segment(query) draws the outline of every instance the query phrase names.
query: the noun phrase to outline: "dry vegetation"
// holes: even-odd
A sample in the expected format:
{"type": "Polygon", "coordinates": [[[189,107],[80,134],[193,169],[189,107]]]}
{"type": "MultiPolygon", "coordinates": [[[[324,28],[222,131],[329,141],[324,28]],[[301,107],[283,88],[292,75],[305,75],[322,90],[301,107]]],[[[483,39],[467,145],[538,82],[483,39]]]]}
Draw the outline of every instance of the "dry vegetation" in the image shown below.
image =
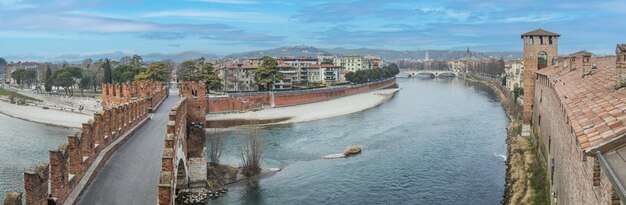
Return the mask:
{"type": "Polygon", "coordinates": [[[250,127],[247,132],[242,143],[241,150],[242,167],[241,167],[243,175],[248,177],[256,175],[261,172],[260,163],[264,140],[258,128],[250,127]]]}
{"type": "Polygon", "coordinates": [[[219,159],[221,155],[223,148],[223,137],[224,133],[221,131],[216,130],[218,129],[214,129],[212,133],[209,137],[209,157],[210,163],[215,164],[219,164],[219,159]]]}
{"type": "Polygon", "coordinates": [[[11,192],[6,195],[3,205],[21,205],[22,203],[22,193],[18,192],[11,192]]]}
{"type": "Polygon", "coordinates": [[[520,136],[521,128],[522,109],[511,96],[507,90],[494,81],[486,80],[473,77],[469,77],[468,80],[480,82],[491,87],[498,96],[506,113],[511,121],[508,127],[508,137],[507,141],[508,147],[506,180],[504,204],[549,204],[549,185],[547,182],[546,170],[537,153],[537,151],[532,139],[520,136]]]}

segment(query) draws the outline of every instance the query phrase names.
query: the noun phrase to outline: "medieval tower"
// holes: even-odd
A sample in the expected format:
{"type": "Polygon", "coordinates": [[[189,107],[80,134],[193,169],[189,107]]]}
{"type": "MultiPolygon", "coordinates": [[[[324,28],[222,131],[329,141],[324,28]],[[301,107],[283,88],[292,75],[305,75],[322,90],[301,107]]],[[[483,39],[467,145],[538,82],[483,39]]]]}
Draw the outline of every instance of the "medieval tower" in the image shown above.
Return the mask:
{"type": "Polygon", "coordinates": [[[534,99],[535,79],[535,72],[550,65],[555,64],[558,56],[558,42],[559,34],[540,29],[539,29],[522,34],[521,37],[524,43],[524,74],[523,81],[524,85],[523,110],[523,121],[524,127],[523,134],[530,134],[530,126],[532,119],[532,115],[534,99]]]}

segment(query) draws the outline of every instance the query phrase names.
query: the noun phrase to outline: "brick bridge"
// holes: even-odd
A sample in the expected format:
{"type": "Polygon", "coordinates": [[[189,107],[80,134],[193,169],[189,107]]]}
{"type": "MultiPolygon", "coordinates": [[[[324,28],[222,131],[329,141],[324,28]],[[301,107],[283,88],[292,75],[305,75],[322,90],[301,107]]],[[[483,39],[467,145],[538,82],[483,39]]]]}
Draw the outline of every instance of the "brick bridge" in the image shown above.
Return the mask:
{"type": "MultiPolygon", "coordinates": [[[[103,112],[94,114],[94,119],[84,124],[81,132],[68,137],[68,144],[60,146],[59,150],[50,150],[50,164],[40,164],[33,170],[24,173],[25,193],[26,204],[45,204],[48,192],[58,198],[58,204],[158,204],[167,205],[175,203],[175,194],[177,189],[186,188],[195,183],[203,183],[207,176],[195,178],[190,175],[190,165],[206,166],[204,153],[206,114],[212,101],[206,98],[205,84],[195,82],[182,82],[179,89],[170,89],[158,83],[148,83],[113,85],[103,85],[103,112]],[[159,105],[166,108],[158,109],[159,105]]],[[[395,84],[395,77],[387,80],[354,86],[345,86],[300,92],[284,92],[254,96],[238,97],[238,100],[267,105],[270,100],[276,107],[321,101],[387,87],[395,84]]],[[[21,193],[12,192],[4,205],[22,204],[21,193]]],[[[223,106],[229,110],[232,106],[223,106]]]]}
{"type": "Polygon", "coordinates": [[[401,73],[407,74],[411,76],[414,76],[422,74],[427,74],[435,77],[444,76],[459,76],[459,73],[455,71],[451,71],[433,70],[407,70],[409,71],[404,71],[401,73]]]}
{"type": "MultiPolygon", "coordinates": [[[[149,119],[152,112],[163,103],[169,94],[169,89],[158,83],[141,83],[111,85],[103,84],[103,111],[95,114],[92,119],[82,125],[82,130],[68,137],[68,143],[60,145],[58,149],[50,150],[49,162],[36,165],[33,170],[24,172],[24,202],[29,205],[47,204],[47,195],[51,194],[58,199],[56,204],[77,204],[80,196],[89,197],[89,190],[103,185],[98,181],[101,176],[108,175],[107,171],[112,163],[106,161],[114,161],[121,156],[116,151],[132,138],[133,134],[145,130],[147,125],[155,122],[149,119]]],[[[22,193],[11,192],[3,203],[13,205],[22,204],[22,193]]],[[[90,201],[84,204],[99,204],[108,200],[107,204],[122,204],[127,203],[110,203],[115,201],[107,199],[98,202],[90,201]]],[[[108,186],[113,190],[119,187],[108,186]]]]}

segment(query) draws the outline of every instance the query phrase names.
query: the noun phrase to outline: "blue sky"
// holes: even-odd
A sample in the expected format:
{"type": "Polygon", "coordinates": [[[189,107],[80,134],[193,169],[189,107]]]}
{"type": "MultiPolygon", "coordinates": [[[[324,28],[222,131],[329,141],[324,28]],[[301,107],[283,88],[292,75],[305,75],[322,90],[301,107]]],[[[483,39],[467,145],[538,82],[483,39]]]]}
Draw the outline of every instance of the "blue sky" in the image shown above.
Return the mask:
{"type": "Polygon", "coordinates": [[[521,51],[522,45],[519,34],[539,27],[562,34],[560,45],[561,54],[585,49],[602,54],[612,54],[617,43],[626,42],[626,1],[622,0],[578,0],[556,1],[534,0],[498,0],[486,1],[464,0],[452,1],[448,0],[430,1],[410,0],[406,1],[380,0],[345,1],[263,0],[94,0],[72,1],[46,0],[0,0],[0,56],[42,56],[48,58],[65,54],[99,54],[119,51],[129,53],[175,53],[185,51],[198,51],[223,55],[231,53],[294,45],[308,45],[320,47],[377,48],[400,50],[435,49],[448,49],[463,50],[467,47],[480,51],[521,51]]]}

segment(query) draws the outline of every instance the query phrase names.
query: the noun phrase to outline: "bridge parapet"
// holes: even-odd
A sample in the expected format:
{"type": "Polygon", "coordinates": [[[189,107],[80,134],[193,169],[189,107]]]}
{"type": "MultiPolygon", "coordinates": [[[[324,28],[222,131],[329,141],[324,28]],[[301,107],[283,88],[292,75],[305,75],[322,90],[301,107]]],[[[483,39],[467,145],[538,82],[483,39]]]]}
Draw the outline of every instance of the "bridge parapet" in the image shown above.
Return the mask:
{"type": "Polygon", "coordinates": [[[444,75],[448,75],[459,76],[459,72],[455,71],[437,70],[408,70],[401,72],[407,74],[414,76],[421,74],[429,74],[434,76],[437,77],[443,74],[444,75]]]}
{"type": "Polygon", "coordinates": [[[48,192],[57,198],[57,204],[72,204],[96,175],[99,169],[108,159],[128,138],[123,136],[128,136],[146,120],[151,106],[145,98],[149,97],[162,100],[166,97],[167,90],[162,92],[151,92],[158,96],[148,96],[113,106],[104,108],[102,112],[94,114],[92,119],[82,125],[82,130],[68,137],[68,142],[59,146],[59,149],[49,150],[49,163],[41,163],[32,170],[24,172],[25,203],[29,205],[47,204],[48,192]]]}
{"type": "Polygon", "coordinates": [[[158,204],[163,205],[173,205],[175,202],[176,189],[188,185],[189,176],[188,165],[189,159],[193,157],[204,157],[204,145],[205,135],[204,128],[206,113],[206,90],[203,83],[198,82],[183,82],[179,84],[180,90],[180,94],[183,98],[173,106],[169,114],[169,118],[167,126],[167,133],[165,140],[163,151],[161,172],[159,181],[158,192],[158,204]]]}
{"type": "Polygon", "coordinates": [[[148,103],[151,107],[151,111],[158,106],[158,102],[166,96],[169,95],[169,89],[163,86],[161,82],[143,81],[139,82],[126,83],[112,84],[102,84],[102,104],[103,108],[108,108],[125,104],[135,99],[141,99],[139,98],[147,99],[148,103]],[[155,99],[154,101],[151,99],[155,99]]]}

